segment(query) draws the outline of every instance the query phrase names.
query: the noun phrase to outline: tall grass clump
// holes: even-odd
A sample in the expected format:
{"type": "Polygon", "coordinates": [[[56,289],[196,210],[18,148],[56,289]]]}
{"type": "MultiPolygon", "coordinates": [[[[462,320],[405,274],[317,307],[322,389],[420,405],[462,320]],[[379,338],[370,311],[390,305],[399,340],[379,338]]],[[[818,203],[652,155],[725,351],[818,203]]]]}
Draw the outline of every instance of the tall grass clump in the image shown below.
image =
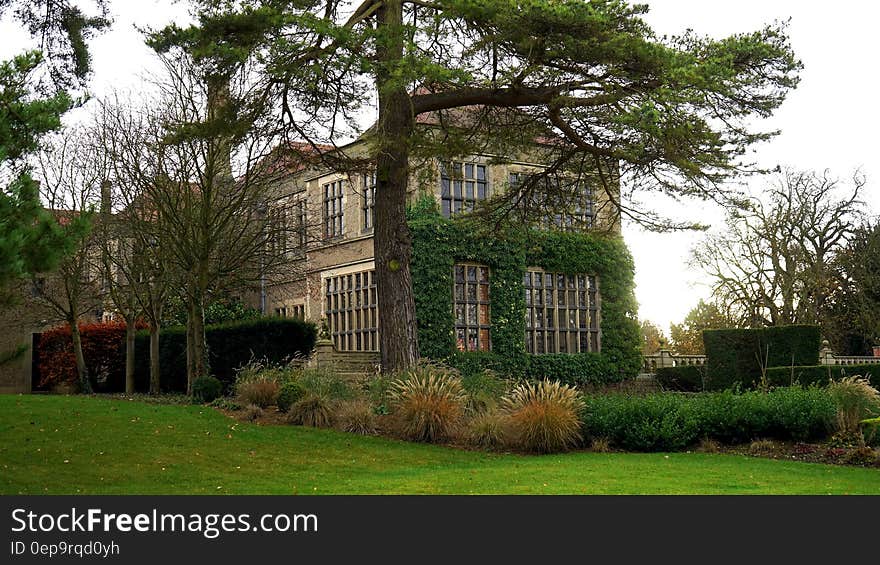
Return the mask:
{"type": "Polygon", "coordinates": [[[863,440],[861,429],[861,421],[880,414],[880,392],[871,385],[869,380],[861,376],[853,376],[831,381],[828,386],[828,391],[836,406],[836,418],[835,422],[838,435],[844,437],[857,437],[863,440]]]}
{"type": "Polygon", "coordinates": [[[408,371],[392,383],[388,394],[395,429],[402,436],[415,441],[430,442],[444,441],[454,436],[460,428],[467,398],[460,379],[455,371],[436,365],[422,365],[408,371]]]}
{"type": "Polygon", "coordinates": [[[578,391],[570,386],[562,384],[558,381],[542,381],[535,383],[526,383],[518,385],[502,398],[500,408],[505,417],[505,440],[513,447],[524,450],[542,453],[558,452],[574,446],[582,439],[580,431],[581,423],[579,415],[582,408],[582,400],[578,391]]]}
{"type": "Polygon", "coordinates": [[[468,438],[474,446],[491,449],[501,446],[503,442],[503,431],[505,420],[503,416],[498,412],[493,410],[478,413],[468,422],[468,438]]]}
{"type": "Polygon", "coordinates": [[[379,417],[375,412],[372,405],[367,401],[359,398],[358,400],[343,402],[339,405],[335,420],[335,425],[339,430],[350,433],[361,435],[373,435],[379,432],[379,417]]]}
{"type": "Polygon", "coordinates": [[[287,420],[290,424],[324,428],[332,427],[335,420],[336,407],[334,402],[325,397],[319,396],[312,394],[307,394],[301,399],[293,404],[288,411],[287,420]]]}

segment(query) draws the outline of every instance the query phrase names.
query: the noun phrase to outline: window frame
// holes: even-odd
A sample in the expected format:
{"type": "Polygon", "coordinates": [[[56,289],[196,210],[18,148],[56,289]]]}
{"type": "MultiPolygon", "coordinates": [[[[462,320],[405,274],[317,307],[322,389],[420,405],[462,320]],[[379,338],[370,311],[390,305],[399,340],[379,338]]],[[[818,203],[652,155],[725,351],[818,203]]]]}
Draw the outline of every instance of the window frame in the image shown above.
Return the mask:
{"type": "Polygon", "coordinates": [[[460,351],[492,351],[491,292],[491,268],[484,264],[469,262],[462,262],[453,264],[452,308],[454,336],[456,341],[456,349],[460,351]],[[470,269],[474,269],[474,279],[469,278],[470,269]],[[471,345],[470,337],[473,330],[475,342],[471,345]],[[472,298],[470,291],[471,287],[474,291],[472,298]],[[485,272],[485,280],[481,277],[485,272]],[[470,313],[473,306],[473,314],[470,313]],[[481,292],[484,288],[485,294],[481,292]]]}
{"type": "Polygon", "coordinates": [[[472,211],[478,202],[490,198],[489,168],[487,164],[476,161],[442,161],[439,166],[440,170],[440,198],[441,214],[447,218],[472,211]],[[472,196],[468,196],[468,184],[470,187],[472,196]],[[469,177],[468,168],[472,168],[469,177]],[[482,171],[482,178],[479,177],[482,171]]]}
{"type": "Polygon", "coordinates": [[[523,274],[523,286],[525,305],[525,342],[527,354],[573,354],[601,352],[601,298],[599,276],[586,273],[569,274],[530,267],[523,274]]]}
{"type": "Polygon", "coordinates": [[[332,340],[338,351],[367,351],[374,352],[379,350],[378,320],[378,303],[375,268],[323,277],[322,283],[325,305],[324,312],[332,340]]]}
{"type": "Polygon", "coordinates": [[[362,173],[361,178],[362,187],[361,202],[361,219],[363,232],[368,232],[374,230],[375,220],[375,202],[376,180],[376,172],[370,173],[362,173]]]}
{"type": "MultiPolygon", "coordinates": [[[[553,230],[574,231],[594,228],[596,221],[595,195],[592,186],[581,179],[577,179],[578,184],[583,186],[581,197],[573,210],[565,211],[554,209],[552,215],[546,215],[538,222],[540,227],[553,230]]],[[[527,178],[539,172],[517,169],[508,170],[508,186],[514,187],[527,178]]],[[[559,182],[561,178],[557,175],[552,177],[545,177],[544,182],[559,182]]],[[[546,208],[546,203],[538,203],[542,208],[546,208]]]]}
{"type": "Polygon", "coordinates": [[[324,239],[332,239],[339,238],[344,236],[344,207],[345,203],[344,196],[344,179],[339,178],[328,183],[322,184],[322,205],[323,233],[324,239]]]}

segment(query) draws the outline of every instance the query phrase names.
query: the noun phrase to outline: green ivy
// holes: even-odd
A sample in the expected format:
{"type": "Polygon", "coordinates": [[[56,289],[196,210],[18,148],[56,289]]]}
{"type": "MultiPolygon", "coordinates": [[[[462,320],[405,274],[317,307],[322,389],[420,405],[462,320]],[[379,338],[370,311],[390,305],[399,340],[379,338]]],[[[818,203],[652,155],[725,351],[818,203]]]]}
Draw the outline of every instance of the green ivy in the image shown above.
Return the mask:
{"type": "Polygon", "coordinates": [[[445,360],[467,374],[490,368],[509,376],[558,379],[571,383],[618,381],[636,375],[641,363],[633,277],[634,265],[628,250],[620,237],[588,233],[561,233],[502,226],[487,233],[486,228],[464,218],[444,219],[431,198],[419,200],[408,212],[413,241],[412,275],[416,306],[420,351],[426,357],[445,360]],[[529,355],[525,349],[525,295],[522,281],[528,266],[567,274],[588,273],[598,276],[601,300],[602,353],[529,355]],[[455,345],[453,304],[453,267],[456,262],[476,262],[490,266],[491,324],[492,352],[457,352],[455,345]]]}

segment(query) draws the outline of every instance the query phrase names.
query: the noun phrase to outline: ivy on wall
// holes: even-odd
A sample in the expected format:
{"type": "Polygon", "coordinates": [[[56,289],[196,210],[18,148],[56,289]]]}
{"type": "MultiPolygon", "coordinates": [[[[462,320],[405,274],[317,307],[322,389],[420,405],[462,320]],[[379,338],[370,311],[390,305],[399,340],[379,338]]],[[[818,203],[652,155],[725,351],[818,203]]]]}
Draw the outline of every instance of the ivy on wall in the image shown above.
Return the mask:
{"type": "Polygon", "coordinates": [[[408,212],[413,239],[412,277],[415,294],[420,349],[423,356],[446,360],[466,374],[490,368],[508,375],[558,379],[571,383],[593,383],[614,382],[636,375],[641,363],[633,274],[633,260],[621,238],[596,234],[554,232],[508,227],[486,234],[484,228],[473,225],[466,218],[444,219],[431,198],[419,200],[408,212]],[[601,353],[529,355],[525,348],[525,300],[523,277],[527,267],[539,267],[549,271],[571,274],[585,273],[598,275],[600,293],[601,353]],[[456,262],[474,262],[490,266],[491,336],[492,352],[458,352],[455,346],[453,304],[453,267],[456,262]]]}

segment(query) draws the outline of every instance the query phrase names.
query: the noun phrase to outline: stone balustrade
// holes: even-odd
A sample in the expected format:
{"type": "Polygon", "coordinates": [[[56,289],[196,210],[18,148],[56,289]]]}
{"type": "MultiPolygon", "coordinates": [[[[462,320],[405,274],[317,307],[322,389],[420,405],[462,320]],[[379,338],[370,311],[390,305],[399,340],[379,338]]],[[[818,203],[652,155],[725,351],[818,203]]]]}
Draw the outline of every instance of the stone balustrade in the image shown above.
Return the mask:
{"type": "MultiPolygon", "coordinates": [[[[707,359],[705,355],[678,355],[667,349],[662,349],[658,352],[651,355],[643,356],[643,373],[655,373],[658,368],[690,366],[702,366],[706,364],[707,359]]],[[[880,346],[873,347],[874,356],[838,356],[833,353],[827,340],[823,340],[819,355],[819,365],[853,365],[880,364],[880,346]]]]}

